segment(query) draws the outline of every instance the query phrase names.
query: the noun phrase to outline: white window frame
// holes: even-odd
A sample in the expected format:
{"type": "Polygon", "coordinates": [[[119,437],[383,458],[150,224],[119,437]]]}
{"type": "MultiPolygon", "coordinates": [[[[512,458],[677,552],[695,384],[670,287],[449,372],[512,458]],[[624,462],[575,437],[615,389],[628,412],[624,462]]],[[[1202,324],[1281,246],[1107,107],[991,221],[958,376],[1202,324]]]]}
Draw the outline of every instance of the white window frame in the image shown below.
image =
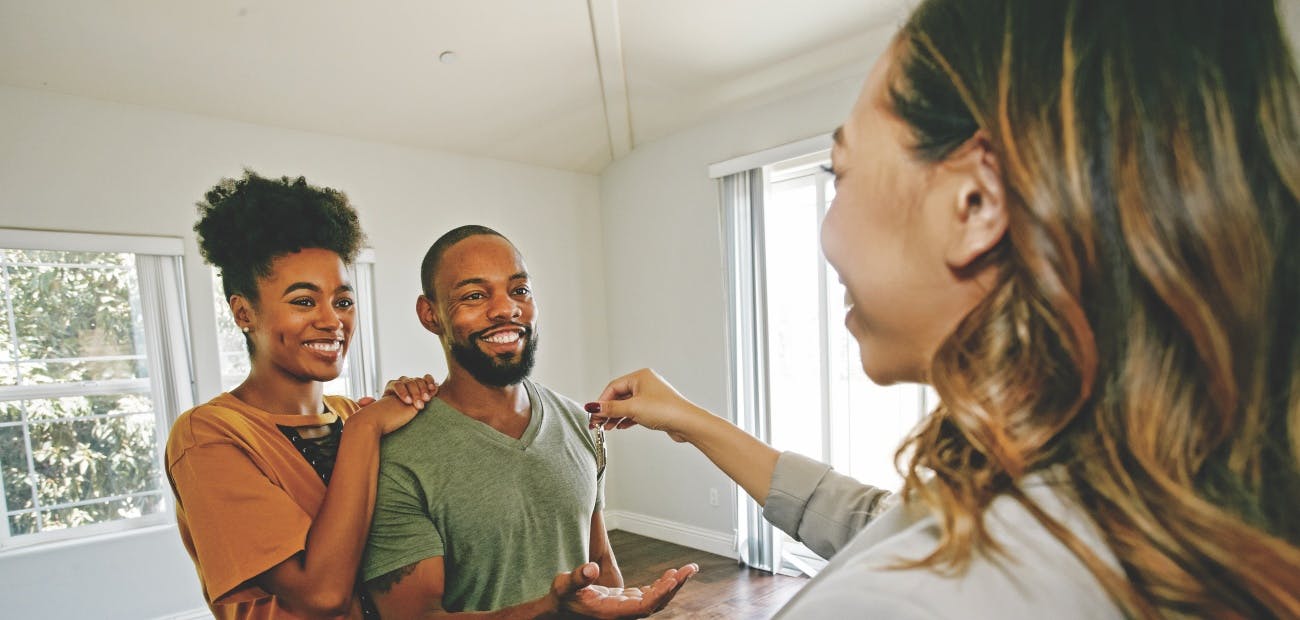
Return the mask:
{"type": "MultiPolygon", "coordinates": [[[[0,553],[47,543],[78,539],[168,524],[174,520],[174,501],[165,477],[165,444],[172,424],[180,413],[194,406],[195,395],[183,272],[183,243],[181,238],[81,233],[0,228],[0,248],[35,251],[102,252],[136,254],[137,285],[144,318],[145,354],[150,378],[108,381],[21,386],[0,386],[0,401],[55,398],[105,393],[149,393],[154,403],[156,453],[159,465],[159,484],[155,490],[119,496],[160,495],[163,510],[144,516],[16,536],[10,536],[7,506],[2,516],[6,521],[0,529],[0,553]]],[[[106,500],[98,500],[36,507],[36,510],[65,507],[106,500]]],[[[0,478],[0,506],[4,500],[0,478]]]]}

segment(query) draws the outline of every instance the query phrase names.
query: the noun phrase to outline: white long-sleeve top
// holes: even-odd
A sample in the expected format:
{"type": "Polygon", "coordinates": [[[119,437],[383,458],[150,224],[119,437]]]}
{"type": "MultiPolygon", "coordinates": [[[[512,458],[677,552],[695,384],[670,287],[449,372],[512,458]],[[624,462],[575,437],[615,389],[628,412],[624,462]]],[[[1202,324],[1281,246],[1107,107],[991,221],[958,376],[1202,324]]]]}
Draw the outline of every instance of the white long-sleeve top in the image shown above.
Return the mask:
{"type": "MultiPolygon", "coordinates": [[[[829,466],[790,452],[780,455],[763,512],[768,520],[831,562],[780,611],[776,618],[892,618],[911,619],[984,618],[1001,620],[1123,618],[1123,614],[1084,564],[1012,497],[997,497],[985,514],[985,525],[1004,553],[977,551],[964,571],[952,573],[930,568],[896,569],[898,561],[924,558],[939,546],[938,520],[923,507],[904,502],[884,491],[833,471],[829,466]]],[[[1020,485],[1024,494],[1078,537],[1105,562],[1118,571],[1118,564],[1093,522],[1075,500],[1060,471],[1026,476],[1020,485]]]]}

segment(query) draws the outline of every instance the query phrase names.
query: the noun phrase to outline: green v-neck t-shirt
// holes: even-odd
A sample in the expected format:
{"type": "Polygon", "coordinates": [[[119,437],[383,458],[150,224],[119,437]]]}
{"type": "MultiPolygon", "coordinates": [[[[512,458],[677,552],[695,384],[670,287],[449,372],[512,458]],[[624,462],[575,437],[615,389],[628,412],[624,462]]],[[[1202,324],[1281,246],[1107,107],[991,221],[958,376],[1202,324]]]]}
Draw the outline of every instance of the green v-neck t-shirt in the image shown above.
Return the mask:
{"type": "Polygon", "coordinates": [[[529,423],[519,440],[508,436],[434,398],[411,422],[382,440],[376,504],[362,572],[366,581],[432,557],[443,556],[445,565],[443,608],[448,611],[488,611],[518,604],[547,593],[556,574],[588,562],[591,515],[603,507],[603,471],[598,470],[597,450],[603,450],[587,427],[588,417],[576,403],[532,382],[524,380],[532,408],[529,423]]]}

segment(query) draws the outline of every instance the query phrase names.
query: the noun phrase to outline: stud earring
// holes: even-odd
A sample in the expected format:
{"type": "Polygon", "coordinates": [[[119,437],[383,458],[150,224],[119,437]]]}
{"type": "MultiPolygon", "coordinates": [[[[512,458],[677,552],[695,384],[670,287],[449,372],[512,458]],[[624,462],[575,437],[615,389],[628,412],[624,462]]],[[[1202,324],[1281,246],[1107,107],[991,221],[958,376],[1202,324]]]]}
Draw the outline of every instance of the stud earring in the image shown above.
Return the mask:
{"type": "Polygon", "coordinates": [[[250,333],[250,328],[245,326],[246,327],[242,327],[241,329],[244,334],[246,334],[250,333]]]}

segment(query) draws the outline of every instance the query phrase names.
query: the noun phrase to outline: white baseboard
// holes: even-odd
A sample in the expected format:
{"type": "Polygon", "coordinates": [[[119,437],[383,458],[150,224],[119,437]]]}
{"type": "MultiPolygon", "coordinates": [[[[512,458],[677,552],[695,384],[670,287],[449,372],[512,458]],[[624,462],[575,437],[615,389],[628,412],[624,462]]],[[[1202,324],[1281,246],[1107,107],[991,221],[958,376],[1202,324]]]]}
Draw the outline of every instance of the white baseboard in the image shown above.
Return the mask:
{"type": "Polygon", "coordinates": [[[214,617],[211,612],[207,607],[202,607],[163,616],[156,620],[212,620],[214,617]]]}
{"type": "Polygon", "coordinates": [[[677,522],[632,512],[616,510],[606,510],[604,514],[604,521],[607,529],[617,529],[719,555],[733,559],[737,558],[734,535],[684,524],[677,522]]]}

